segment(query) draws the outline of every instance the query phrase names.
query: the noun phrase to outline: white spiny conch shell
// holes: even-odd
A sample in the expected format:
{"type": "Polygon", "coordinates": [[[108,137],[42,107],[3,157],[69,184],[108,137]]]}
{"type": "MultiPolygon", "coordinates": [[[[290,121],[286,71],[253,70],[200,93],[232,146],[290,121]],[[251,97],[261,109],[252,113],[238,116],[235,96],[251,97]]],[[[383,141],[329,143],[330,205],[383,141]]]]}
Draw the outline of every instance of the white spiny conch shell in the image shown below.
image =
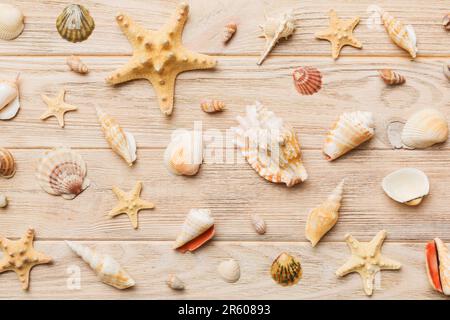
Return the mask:
{"type": "Polygon", "coordinates": [[[373,137],[375,124],[374,123],[372,112],[355,111],[357,112],[353,112],[343,113],[328,132],[323,148],[323,152],[327,160],[331,161],[338,158],[373,137]]]}
{"type": "Polygon", "coordinates": [[[247,106],[245,117],[238,116],[239,127],[231,128],[236,136],[236,145],[251,166],[260,176],[269,181],[276,183],[284,183],[289,187],[306,180],[308,176],[302,161],[300,146],[293,128],[286,124],[272,112],[263,107],[258,101],[255,105],[247,106]]]}
{"type": "Polygon", "coordinates": [[[435,238],[435,239],[427,244],[426,249],[426,266],[428,278],[433,288],[437,291],[442,293],[447,296],[450,296],[450,254],[449,249],[445,243],[439,238],[435,238]]]}
{"type": "Polygon", "coordinates": [[[79,57],[75,56],[72,55],[67,58],[66,62],[72,71],[82,74],[86,74],[90,71],[89,70],[87,66],[79,57]]]}
{"type": "Polygon", "coordinates": [[[183,281],[177,276],[173,274],[170,274],[166,282],[169,288],[173,289],[174,290],[183,290],[185,289],[185,285],[183,281]]]}
{"type": "Polygon", "coordinates": [[[136,154],[136,148],[137,150],[136,142],[133,135],[128,132],[123,130],[115,119],[104,112],[101,108],[97,107],[97,115],[107,142],[111,146],[112,150],[122,157],[126,161],[129,166],[132,166],[137,157],[136,154]]]}
{"type": "Polygon", "coordinates": [[[256,64],[261,65],[272,50],[281,38],[287,39],[295,30],[295,18],[292,11],[283,14],[280,18],[268,18],[264,26],[259,26],[262,30],[263,34],[262,36],[266,38],[266,45],[260,59],[256,64]]]}
{"type": "Polygon", "coordinates": [[[258,234],[265,234],[266,230],[266,224],[264,220],[258,215],[256,214],[252,214],[251,218],[253,226],[255,230],[258,234]]]}
{"type": "Polygon", "coordinates": [[[4,208],[8,205],[8,201],[7,197],[3,194],[0,194],[0,208],[4,208]]]}
{"type": "Polygon", "coordinates": [[[223,43],[225,43],[226,44],[234,35],[237,29],[237,24],[233,22],[229,22],[225,27],[223,33],[223,43]]]}
{"type": "Polygon", "coordinates": [[[0,39],[7,40],[12,40],[18,37],[22,32],[24,28],[24,17],[20,9],[13,5],[4,3],[0,3],[0,39]]]}
{"type": "Polygon", "coordinates": [[[429,191],[429,179],[423,171],[413,168],[402,168],[387,175],[382,182],[382,188],[389,197],[398,202],[413,206],[420,204],[424,196],[428,195],[429,191]]]}
{"type": "Polygon", "coordinates": [[[405,25],[400,21],[392,16],[387,12],[381,10],[381,18],[385,27],[387,32],[393,41],[395,43],[401,48],[405,50],[410,54],[412,58],[416,58],[417,52],[418,52],[416,35],[414,29],[411,25],[405,25]]]}
{"type": "Polygon", "coordinates": [[[311,243],[314,248],[322,237],[332,228],[333,228],[337,221],[339,216],[339,210],[341,206],[341,202],[343,197],[343,188],[345,180],[344,178],[328,197],[326,201],[324,202],[318,207],[312,210],[309,214],[306,224],[306,228],[305,233],[306,237],[311,243]]]}
{"type": "Polygon", "coordinates": [[[135,281],[131,277],[112,256],[99,253],[88,247],[80,244],[69,241],[65,241],[67,245],[91,267],[102,282],[119,289],[125,289],[135,285],[135,281]]]}
{"type": "Polygon", "coordinates": [[[20,107],[19,81],[19,75],[18,73],[15,81],[0,80],[0,120],[8,120],[14,117],[17,113],[20,107]]]}
{"type": "Polygon", "coordinates": [[[232,259],[228,259],[228,260],[223,261],[219,264],[218,268],[218,272],[222,279],[230,283],[234,283],[238,281],[240,277],[240,268],[239,264],[236,260],[232,259]]]}
{"type": "Polygon", "coordinates": [[[50,194],[62,196],[65,199],[73,199],[90,185],[90,181],[86,177],[87,171],[86,164],[82,157],[77,153],[69,148],[61,147],[48,152],[39,160],[36,176],[39,183],[43,190],[50,194]]]}
{"type": "Polygon", "coordinates": [[[447,140],[448,136],[448,125],[447,120],[441,112],[432,108],[429,108],[418,111],[409,118],[404,127],[402,133],[402,141],[405,146],[412,149],[417,148],[426,148],[438,143],[441,143],[447,140]]]}
{"type": "Polygon", "coordinates": [[[198,131],[177,130],[172,133],[171,141],[167,147],[164,154],[164,161],[165,165],[170,172],[176,175],[194,176],[199,171],[203,158],[203,145],[202,134],[198,131]]]}
{"type": "Polygon", "coordinates": [[[214,236],[214,220],[209,209],[191,209],[187,216],[180,232],[176,239],[173,247],[178,250],[182,252],[190,251],[194,251],[214,236]]]}

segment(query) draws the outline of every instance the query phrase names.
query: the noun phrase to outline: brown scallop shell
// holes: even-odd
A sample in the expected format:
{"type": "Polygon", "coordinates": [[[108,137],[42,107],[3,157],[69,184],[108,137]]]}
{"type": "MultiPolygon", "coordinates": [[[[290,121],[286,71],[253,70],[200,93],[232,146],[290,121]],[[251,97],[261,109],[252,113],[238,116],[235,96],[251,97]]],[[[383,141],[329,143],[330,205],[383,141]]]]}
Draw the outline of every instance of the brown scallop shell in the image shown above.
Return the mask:
{"type": "Polygon", "coordinates": [[[321,89],[322,81],[322,76],[319,70],[313,67],[307,66],[303,67],[300,67],[293,71],[293,78],[295,87],[300,94],[305,95],[311,95],[317,92],[321,89]]]}
{"type": "Polygon", "coordinates": [[[270,270],[272,278],[279,284],[283,286],[288,286],[296,284],[301,278],[302,274],[302,269],[300,259],[285,252],[283,252],[275,259],[272,265],[270,270]]]}
{"type": "Polygon", "coordinates": [[[4,177],[5,178],[9,178],[13,177],[16,171],[16,167],[14,158],[10,152],[6,149],[2,148],[0,148],[0,176],[4,177]]]}

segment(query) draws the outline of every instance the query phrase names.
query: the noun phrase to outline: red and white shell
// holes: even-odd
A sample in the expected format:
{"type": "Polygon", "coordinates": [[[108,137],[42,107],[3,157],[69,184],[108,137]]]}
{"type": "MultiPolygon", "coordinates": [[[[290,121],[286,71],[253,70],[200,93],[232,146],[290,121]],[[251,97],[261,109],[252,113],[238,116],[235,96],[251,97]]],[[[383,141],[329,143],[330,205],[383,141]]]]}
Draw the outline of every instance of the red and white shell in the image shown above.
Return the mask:
{"type": "Polygon", "coordinates": [[[293,72],[293,78],[295,87],[298,92],[303,95],[311,95],[317,92],[321,89],[322,83],[322,76],[319,70],[313,67],[307,66],[303,67],[300,67],[293,72]]]}

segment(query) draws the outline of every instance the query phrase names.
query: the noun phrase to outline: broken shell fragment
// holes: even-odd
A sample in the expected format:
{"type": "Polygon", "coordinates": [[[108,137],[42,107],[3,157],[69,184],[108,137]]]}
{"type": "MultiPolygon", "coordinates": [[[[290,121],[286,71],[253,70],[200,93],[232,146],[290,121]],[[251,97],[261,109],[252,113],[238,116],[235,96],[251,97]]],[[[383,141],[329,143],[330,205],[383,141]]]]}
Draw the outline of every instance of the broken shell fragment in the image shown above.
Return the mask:
{"type": "Polygon", "coordinates": [[[0,39],[7,40],[12,40],[18,37],[22,32],[24,28],[24,17],[22,13],[19,8],[13,5],[5,3],[0,3],[0,39]]]}
{"type": "Polygon", "coordinates": [[[225,103],[222,101],[213,99],[213,100],[210,101],[204,100],[200,103],[200,106],[203,111],[207,113],[213,113],[223,111],[225,108],[225,103]]]}
{"type": "Polygon", "coordinates": [[[229,22],[225,27],[224,29],[223,36],[223,43],[227,44],[226,43],[231,40],[237,30],[237,24],[233,22],[229,22]]]}
{"type": "Polygon", "coordinates": [[[295,284],[301,279],[302,275],[302,269],[300,259],[285,252],[283,252],[275,259],[271,267],[270,273],[273,279],[279,284],[283,286],[290,286],[295,284]]]}
{"type": "Polygon", "coordinates": [[[402,133],[402,141],[405,146],[412,149],[417,148],[421,149],[426,148],[438,143],[441,143],[447,140],[448,136],[448,125],[446,117],[441,112],[436,109],[430,108],[426,108],[415,113],[409,118],[404,127],[402,133]]]}
{"type": "Polygon", "coordinates": [[[170,274],[166,282],[166,283],[168,286],[170,288],[174,290],[183,290],[185,289],[185,285],[183,281],[177,276],[173,274],[170,274]]]}
{"type": "Polygon", "coordinates": [[[8,201],[7,197],[3,194],[0,194],[0,208],[4,208],[8,205],[8,201]]]}
{"type": "Polygon", "coordinates": [[[219,264],[218,268],[218,272],[221,277],[227,282],[232,283],[234,283],[238,281],[240,277],[240,268],[239,264],[236,260],[232,259],[228,259],[228,260],[223,261],[219,264]]]}
{"type": "Polygon", "coordinates": [[[387,135],[389,142],[394,149],[399,149],[403,148],[403,145],[401,137],[403,129],[405,124],[403,121],[397,120],[391,120],[388,124],[386,129],[387,135]]]}
{"type": "Polygon", "coordinates": [[[16,167],[15,160],[12,154],[8,150],[4,148],[0,148],[0,176],[4,178],[9,178],[13,177],[16,171],[16,167]]]}
{"type": "Polygon", "coordinates": [[[252,214],[251,218],[253,226],[256,232],[261,235],[265,234],[266,230],[266,224],[264,220],[258,215],[256,214],[252,214]]]}
{"type": "Polygon", "coordinates": [[[84,6],[76,4],[72,4],[67,6],[58,17],[56,23],[56,27],[61,37],[73,43],[85,41],[91,34],[95,28],[95,23],[88,10],[84,6]]]}
{"type": "Polygon", "coordinates": [[[391,15],[387,12],[381,10],[381,18],[388,34],[395,44],[396,44],[401,48],[405,50],[410,54],[413,59],[417,57],[416,56],[418,51],[416,34],[412,25],[405,25],[400,21],[391,15]]]}
{"type": "Polygon", "coordinates": [[[19,78],[20,74],[17,74],[15,81],[1,80],[0,83],[0,120],[8,120],[13,118],[17,114],[20,107],[19,78]]]}
{"type": "Polygon", "coordinates": [[[69,66],[71,70],[80,74],[86,74],[90,71],[89,70],[87,66],[79,57],[75,56],[71,55],[73,56],[69,56],[66,61],[67,65],[69,66]]]}
{"type": "Polygon", "coordinates": [[[293,72],[293,78],[295,87],[298,92],[303,95],[311,95],[317,92],[321,89],[322,81],[322,76],[319,70],[313,67],[308,66],[304,67],[300,67],[293,72]]]}
{"type": "Polygon", "coordinates": [[[444,16],[442,22],[443,27],[447,30],[450,30],[450,13],[449,13],[445,15],[444,16]]]}
{"type": "Polygon", "coordinates": [[[184,254],[187,251],[194,251],[205,243],[213,237],[215,232],[214,227],[214,220],[211,216],[210,210],[206,209],[191,209],[187,216],[180,232],[176,239],[173,247],[184,254]]]}
{"type": "Polygon", "coordinates": [[[404,77],[398,73],[390,69],[383,69],[379,71],[380,76],[386,84],[391,85],[397,85],[404,84],[406,80],[405,77],[404,77]]]}
{"type": "Polygon", "coordinates": [[[447,79],[450,81],[450,65],[448,64],[443,64],[443,72],[447,79]]]}
{"type": "Polygon", "coordinates": [[[429,179],[423,171],[413,168],[402,168],[391,173],[385,177],[382,182],[382,187],[384,191],[389,197],[398,202],[413,206],[420,204],[424,196],[428,195],[429,191],[429,179]]]}
{"type": "Polygon", "coordinates": [[[164,153],[164,163],[168,171],[176,175],[181,175],[192,176],[198,173],[203,160],[203,144],[201,132],[193,131],[192,132],[184,130],[177,130],[172,135],[171,140],[164,153]]]}
{"type": "Polygon", "coordinates": [[[438,238],[436,238],[432,241],[426,244],[426,266],[428,278],[431,285],[435,290],[447,296],[450,296],[450,253],[448,248],[444,242],[438,238]]]}

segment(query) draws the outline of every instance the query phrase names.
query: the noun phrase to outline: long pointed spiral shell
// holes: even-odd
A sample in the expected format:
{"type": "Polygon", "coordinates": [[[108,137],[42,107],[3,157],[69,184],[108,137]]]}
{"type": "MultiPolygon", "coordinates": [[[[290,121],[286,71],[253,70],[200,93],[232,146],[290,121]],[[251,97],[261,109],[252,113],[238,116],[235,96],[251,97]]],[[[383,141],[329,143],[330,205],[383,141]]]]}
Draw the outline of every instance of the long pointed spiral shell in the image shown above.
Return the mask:
{"type": "Polygon", "coordinates": [[[66,62],[72,71],[82,74],[86,74],[90,71],[89,70],[87,66],[79,57],[75,56],[72,55],[67,58],[66,62]]]}
{"type": "Polygon", "coordinates": [[[384,25],[389,35],[395,44],[405,50],[410,54],[413,59],[417,57],[416,56],[418,51],[417,46],[417,40],[415,32],[412,26],[410,25],[405,26],[401,21],[392,16],[387,12],[382,11],[381,17],[384,25]]]}
{"type": "Polygon", "coordinates": [[[406,80],[405,77],[394,71],[390,69],[383,69],[379,71],[380,76],[386,84],[391,85],[399,85],[405,83],[406,80]]]}
{"type": "Polygon", "coordinates": [[[4,148],[0,148],[0,176],[4,178],[9,178],[13,177],[16,171],[16,167],[15,160],[13,156],[8,150],[4,148]]]}

